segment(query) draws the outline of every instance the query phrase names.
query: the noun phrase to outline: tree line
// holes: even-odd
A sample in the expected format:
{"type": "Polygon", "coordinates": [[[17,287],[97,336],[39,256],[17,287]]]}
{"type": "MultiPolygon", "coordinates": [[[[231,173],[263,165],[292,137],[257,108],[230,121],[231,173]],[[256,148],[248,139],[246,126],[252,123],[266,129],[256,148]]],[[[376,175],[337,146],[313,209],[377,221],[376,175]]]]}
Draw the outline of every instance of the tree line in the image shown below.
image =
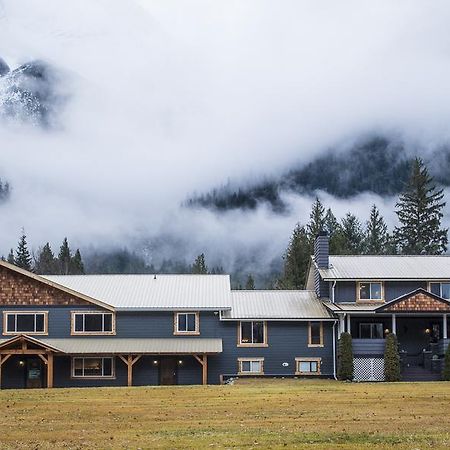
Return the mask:
{"type": "Polygon", "coordinates": [[[364,224],[352,213],[348,212],[342,220],[338,221],[330,208],[326,209],[318,197],[312,205],[309,222],[305,224],[297,224],[293,232],[287,249],[283,256],[284,264],[282,276],[277,280],[276,287],[283,289],[304,289],[306,282],[306,278],[315,239],[319,232],[326,231],[330,240],[330,254],[341,255],[356,255],[360,254],[375,255],[391,254],[410,255],[430,254],[437,255],[446,252],[448,241],[448,229],[440,227],[445,205],[443,189],[438,189],[421,158],[416,158],[412,165],[410,176],[394,207],[398,220],[398,225],[390,232],[377,206],[373,205],[368,219],[364,224]]]}
{"type": "MultiPolygon", "coordinates": [[[[80,250],[78,249],[73,253],[69,246],[67,237],[64,238],[59,250],[58,255],[55,255],[48,241],[44,246],[40,247],[36,253],[32,254],[28,248],[27,237],[23,229],[19,239],[16,250],[11,249],[6,259],[6,261],[19,267],[37,274],[58,275],[77,275],[85,273],[84,264],[82,259],[80,250]]],[[[2,257],[3,261],[6,258],[2,257]]]]}
{"type": "Polygon", "coordinates": [[[7,201],[9,199],[11,190],[10,184],[7,182],[1,180],[3,179],[0,179],[0,203],[7,201]]]}

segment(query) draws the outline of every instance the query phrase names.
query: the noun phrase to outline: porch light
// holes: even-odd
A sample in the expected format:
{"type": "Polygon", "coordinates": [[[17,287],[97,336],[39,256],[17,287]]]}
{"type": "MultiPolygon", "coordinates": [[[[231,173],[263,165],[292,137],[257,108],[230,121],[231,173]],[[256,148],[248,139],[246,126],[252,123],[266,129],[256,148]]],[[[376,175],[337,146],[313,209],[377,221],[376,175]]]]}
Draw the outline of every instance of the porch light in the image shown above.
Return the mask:
{"type": "Polygon", "coordinates": [[[178,364],[181,365],[183,364],[183,360],[178,360],[178,364]]]}
{"type": "Polygon", "coordinates": [[[385,335],[386,335],[390,333],[390,329],[388,328],[387,327],[384,331],[385,335]]]}
{"type": "Polygon", "coordinates": [[[19,366],[23,367],[25,364],[26,363],[22,360],[19,361],[19,366]]]}
{"type": "Polygon", "coordinates": [[[428,328],[426,328],[425,331],[426,334],[430,334],[431,332],[432,331],[428,328]]]}
{"type": "Polygon", "coordinates": [[[153,360],[153,365],[158,365],[158,360],[153,360]]]}

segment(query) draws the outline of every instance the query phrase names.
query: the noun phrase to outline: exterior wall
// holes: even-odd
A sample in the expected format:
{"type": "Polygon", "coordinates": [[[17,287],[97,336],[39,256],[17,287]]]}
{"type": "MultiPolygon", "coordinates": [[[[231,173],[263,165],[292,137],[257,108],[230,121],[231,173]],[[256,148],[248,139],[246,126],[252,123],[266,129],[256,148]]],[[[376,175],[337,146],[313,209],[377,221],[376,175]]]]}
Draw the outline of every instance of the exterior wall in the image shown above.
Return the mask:
{"type": "MultiPolygon", "coordinates": [[[[385,301],[390,301],[409,293],[419,288],[427,289],[427,281],[386,281],[384,284],[384,289],[385,301]]],[[[357,296],[357,281],[337,281],[335,289],[335,303],[346,302],[356,302],[357,296]]]]}

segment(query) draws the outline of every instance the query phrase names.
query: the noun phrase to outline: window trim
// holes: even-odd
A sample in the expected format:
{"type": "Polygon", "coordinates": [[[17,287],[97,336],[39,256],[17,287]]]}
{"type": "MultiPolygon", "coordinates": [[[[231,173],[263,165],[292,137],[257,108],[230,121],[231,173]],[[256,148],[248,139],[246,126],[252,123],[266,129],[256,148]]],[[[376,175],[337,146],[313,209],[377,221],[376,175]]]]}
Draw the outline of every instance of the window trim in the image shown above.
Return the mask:
{"type": "Polygon", "coordinates": [[[264,375],[264,357],[241,357],[237,359],[238,363],[238,375],[243,376],[247,375],[252,376],[259,376],[264,375]],[[259,362],[261,370],[258,372],[243,371],[242,368],[242,363],[245,362],[259,362]]]}
{"type": "Polygon", "coordinates": [[[237,327],[237,347],[253,347],[258,348],[268,347],[268,330],[267,321],[259,320],[243,320],[238,322],[237,327]],[[242,340],[242,323],[245,322],[262,322],[263,324],[263,332],[264,338],[262,343],[243,343],[242,340]]]}
{"type": "Polygon", "coordinates": [[[295,375],[308,376],[320,376],[321,374],[321,366],[322,358],[320,357],[296,357],[295,360],[295,375]],[[303,362],[316,362],[318,368],[317,372],[306,372],[300,371],[300,363],[302,363],[303,362]]]}
{"type": "Polygon", "coordinates": [[[324,347],[324,338],[323,327],[323,323],[322,321],[309,321],[308,324],[308,347],[324,347]],[[312,342],[312,338],[311,325],[313,322],[316,323],[316,322],[320,323],[320,343],[318,344],[313,344],[312,342]]]}
{"type": "Polygon", "coordinates": [[[196,336],[200,335],[200,313],[197,311],[176,311],[174,314],[174,325],[173,334],[176,335],[187,335],[196,336]],[[195,331],[179,331],[178,328],[178,316],[183,314],[195,314],[195,331]]]}
{"type": "Polygon", "coordinates": [[[3,326],[2,335],[18,335],[22,334],[29,335],[48,335],[48,311],[16,311],[9,310],[7,311],[3,311],[3,326]],[[11,314],[18,315],[27,315],[44,314],[44,332],[38,331],[39,332],[10,331],[7,330],[7,321],[8,315],[13,315],[11,314]]]}
{"type": "MultiPolygon", "coordinates": [[[[113,355],[101,356],[96,356],[92,355],[88,356],[75,356],[77,355],[71,357],[71,370],[70,374],[71,374],[70,378],[73,379],[88,379],[86,380],[99,379],[99,380],[108,379],[106,380],[116,379],[115,365],[116,359],[113,355]],[[103,359],[101,360],[107,359],[111,359],[111,375],[105,376],[101,376],[95,375],[91,376],[79,375],[75,375],[74,370],[75,372],[75,362],[74,364],[75,359],[103,359]]],[[[103,371],[103,365],[102,368],[103,371]]]]}
{"type": "Polygon", "coordinates": [[[383,303],[385,302],[385,293],[384,282],[380,280],[372,280],[368,281],[358,281],[356,284],[356,301],[358,302],[383,303]],[[360,296],[360,288],[361,284],[373,284],[378,282],[381,286],[381,298],[379,299],[361,299],[360,296]]]}
{"type": "Polygon", "coordinates": [[[97,335],[116,335],[116,316],[114,312],[108,311],[81,310],[72,310],[71,313],[71,335],[73,336],[84,335],[88,335],[92,336],[97,335]],[[94,314],[98,315],[101,314],[103,315],[108,314],[112,315],[112,331],[75,331],[75,324],[76,322],[75,317],[78,313],[83,315],[88,314],[94,314]]]}
{"type": "MultiPolygon", "coordinates": [[[[436,284],[438,283],[442,285],[444,283],[445,284],[450,284],[450,280],[434,280],[432,281],[428,281],[427,284],[427,291],[430,293],[432,293],[431,288],[431,284],[436,284]]],[[[442,286],[441,286],[440,290],[440,294],[442,294],[442,286]]],[[[445,299],[442,295],[440,295],[438,296],[445,299]]],[[[450,300],[450,299],[448,299],[446,300],[450,300]]],[[[434,293],[433,295],[435,295],[434,293]]]]}

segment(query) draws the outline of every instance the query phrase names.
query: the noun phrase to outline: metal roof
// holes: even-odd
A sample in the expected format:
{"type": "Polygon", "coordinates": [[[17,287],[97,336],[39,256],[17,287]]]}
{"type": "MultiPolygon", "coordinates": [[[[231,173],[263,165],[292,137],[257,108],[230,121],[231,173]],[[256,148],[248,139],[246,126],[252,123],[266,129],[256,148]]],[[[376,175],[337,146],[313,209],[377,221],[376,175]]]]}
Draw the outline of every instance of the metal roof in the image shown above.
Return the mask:
{"type": "Polygon", "coordinates": [[[424,280],[433,280],[450,279],[450,256],[446,255],[434,256],[400,256],[384,255],[374,256],[362,255],[360,256],[330,256],[329,260],[330,264],[330,268],[324,269],[319,269],[321,277],[325,280],[384,280],[401,280],[405,279],[424,280]]]}
{"type": "Polygon", "coordinates": [[[158,310],[171,310],[175,309],[194,310],[223,310],[231,308],[231,292],[229,275],[65,275],[45,275],[44,278],[67,287],[74,291],[78,292],[106,303],[117,309],[158,310]]]}
{"type": "Polygon", "coordinates": [[[299,290],[295,291],[277,290],[254,290],[244,291],[241,290],[237,291],[232,291],[232,309],[223,313],[222,319],[227,320],[250,319],[284,320],[289,319],[293,320],[312,319],[330,319],[332,316],[319,299],[314,291],[299,290]]]}
{"type": "MultiPolygon", "coordinates": [[[[152,338],[146,339],[138,338],[75,338],[72,337],[68,338],[44,338],[34,339],[35,343],[40,342],[64,353],[73,354],[180,354],[203,353],[218,353],[222,352],[222,339],[218,338],[189,338],[185,337],[169,338],[152,338]]],[[[1,339],[0,345],[4,344],[11,339],[1,339]]]]}
{"type": "Polygon", "coordinates": [[[365,312],[374,312],[380,306],[380,302],[374,303],[368,303],[346,302],[333,303],[329,302],[323,302],[324,306],[328,308],[329,310],[337,313],[344,312],[362,313],[365,312]]]}

